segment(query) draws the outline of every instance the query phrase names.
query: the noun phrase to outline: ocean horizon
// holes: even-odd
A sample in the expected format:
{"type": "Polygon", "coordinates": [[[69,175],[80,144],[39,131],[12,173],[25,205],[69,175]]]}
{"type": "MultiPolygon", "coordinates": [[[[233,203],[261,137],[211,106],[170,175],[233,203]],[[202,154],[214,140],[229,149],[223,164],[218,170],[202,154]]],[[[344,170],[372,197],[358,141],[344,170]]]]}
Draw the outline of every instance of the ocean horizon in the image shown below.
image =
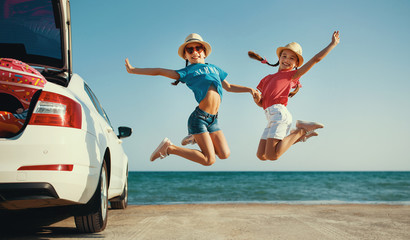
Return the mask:
{"type": "Polygon", "coordinates": [[[410,205],[410,171],[268,171],[142,171],[130,171],[128,181],[129,191],[128,203],[132,205],[194,204],[233,203],[247,203],[306,204],[310,205],[319,204],[377,204],[410,205]]]}

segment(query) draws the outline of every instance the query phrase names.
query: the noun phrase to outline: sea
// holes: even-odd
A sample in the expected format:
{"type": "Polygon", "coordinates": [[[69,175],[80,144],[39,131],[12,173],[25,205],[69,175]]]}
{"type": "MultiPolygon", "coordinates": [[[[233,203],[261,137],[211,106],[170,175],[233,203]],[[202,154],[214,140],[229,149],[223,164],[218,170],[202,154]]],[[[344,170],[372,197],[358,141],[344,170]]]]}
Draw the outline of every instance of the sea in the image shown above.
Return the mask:
{"type": "Polygon", "coordinates": [[[306,204],[310,205],[319,204],[377,204],[410,205],[410,172],[404,172],[129,172],[128,184],[129,188],[128,204],[135,205],[193,204],[240,203],[259,203],[306,204]]]}

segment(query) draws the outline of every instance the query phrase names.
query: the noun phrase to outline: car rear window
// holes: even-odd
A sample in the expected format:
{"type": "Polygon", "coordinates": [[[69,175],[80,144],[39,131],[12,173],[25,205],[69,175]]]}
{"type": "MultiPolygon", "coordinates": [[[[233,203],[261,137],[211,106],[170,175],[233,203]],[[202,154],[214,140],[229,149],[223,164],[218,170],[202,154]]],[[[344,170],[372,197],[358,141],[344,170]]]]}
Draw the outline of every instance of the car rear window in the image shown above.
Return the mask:
{"type": "Polygon", "coordinates": [[[62,50],[62,43],[60,29],[60,19],[59,8],[56,1],[46,0],[0,0],[0,57],[12,58],[29,63],[37,63],[59,68],[63,67],[62,50]]]}

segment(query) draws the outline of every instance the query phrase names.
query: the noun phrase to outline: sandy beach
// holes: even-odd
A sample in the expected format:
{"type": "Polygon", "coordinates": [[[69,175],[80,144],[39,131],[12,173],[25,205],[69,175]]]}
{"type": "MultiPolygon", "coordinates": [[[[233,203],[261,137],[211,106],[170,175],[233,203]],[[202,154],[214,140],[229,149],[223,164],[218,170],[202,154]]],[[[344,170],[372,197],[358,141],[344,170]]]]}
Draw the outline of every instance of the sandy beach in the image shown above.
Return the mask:
{"type": "Polygon", "coordinates": [[[403,239],[410,239],[410,206],[396,205],[298,205],[274,204],[193,204],[191,205],[162,205],[130,206],[125,210],[110,210],[108,224],[105,231],[93,234],[82,234],[77,232],[73,218],[71,217],[46,227],[42,227],[35,230],[25,231],[22,225],[19,231],[2,231],[1,239],[120,239],[249,239],[403,239]]]}

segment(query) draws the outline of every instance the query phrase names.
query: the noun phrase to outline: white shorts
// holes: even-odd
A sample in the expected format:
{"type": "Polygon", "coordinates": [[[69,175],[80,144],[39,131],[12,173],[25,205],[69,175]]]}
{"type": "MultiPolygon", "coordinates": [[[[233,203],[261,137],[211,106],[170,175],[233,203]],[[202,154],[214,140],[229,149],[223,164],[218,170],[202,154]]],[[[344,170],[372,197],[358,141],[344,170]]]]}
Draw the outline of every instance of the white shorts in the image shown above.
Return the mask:
{"type": "Polygon", "coordinates": [[[292,116],[285,106],[281,104],[275,104],[265,109],[265,114],[268,121],[267,126],[264,131],[261,138],[265,140],[271,138],[282,140],[288,133],[290,129],[292,122],[292,116]]]}

